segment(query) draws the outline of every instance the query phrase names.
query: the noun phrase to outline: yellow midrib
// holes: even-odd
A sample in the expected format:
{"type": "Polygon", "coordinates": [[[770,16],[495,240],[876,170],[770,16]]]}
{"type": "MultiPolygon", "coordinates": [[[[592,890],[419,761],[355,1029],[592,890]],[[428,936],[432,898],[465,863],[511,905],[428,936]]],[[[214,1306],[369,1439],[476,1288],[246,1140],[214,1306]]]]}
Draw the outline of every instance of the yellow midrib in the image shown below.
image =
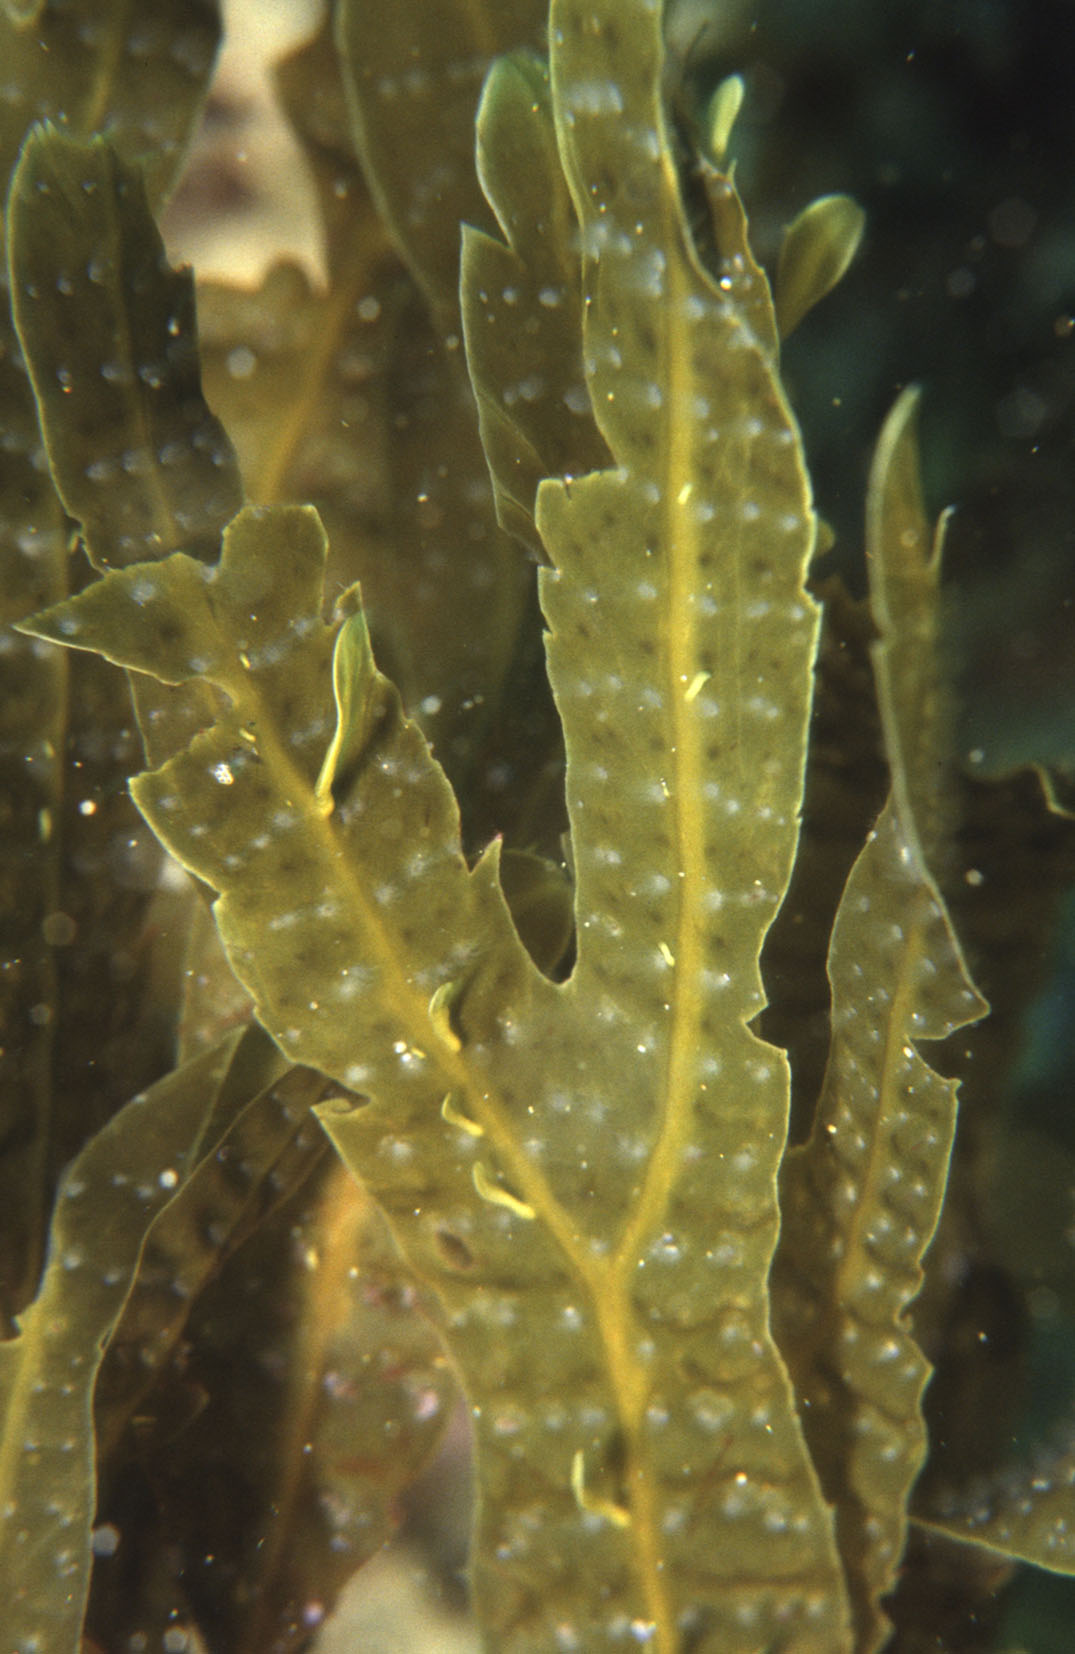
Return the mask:
{"type": "Polygon", "coordinates": [[[663,390],[660,488],[663,508],[661,551],[665,563],[662,667],[671,726],[672,798],[678,866],[674,870],[678,907],[674,942],[673,991],[661,1121],[642,1188],[605,1273],[596,1301],[613,1387],[618,1399],[624,1434],[633,1541],[659,1654],[674,1654],[679,1642],[666,1572],[662,1566],[659,1517],[651,1455],[641,1439],[641,1425],[649,1394],[649,1376],[630,1347],[635,1317],[630,1302],[631,1286],[645,1240],[657,1228],[689,1139],[702,1008],[703,937],[697,920],[705,884],[704,822],[701,807],[702,756],[699,721],[685,697],[697,664],[695,610],[689,600],[696,584],[699,527],[686,484],[692,481],[692,380],[689,345],[676,321],[695,282],[681,239],[678,187],[669,171],[662,194],[661,244],[678,250],[668,261],[664,314],[672,319],[657,377],[663,390]]]}
{"type": "MultiPolygon", "coordinates": [[[[674,333],[660,376],[664,390],[662,451],[667,457],[661,482],[663,507],[662,552],[666,559],[663,669],[672,731],[672,798],[678,865],[674,870],[678,899],[668,1053],[662,1119],[641,1192],[614,1256],[619,1273],[635,1268],[639,1244],[658,1222],[688,1137],[702,1001],[703,936],[697,920],[706,883],[703,815],[700,804],[703,767],[698,719],[685,697],[697,663],[695,617],[690,598],[697,580],[698,530],[691,499],[682,494],[692,475],[691,425],[680,413],[691,405],[692,378],[688,350],[677,348],[683,341],[674,333]]],[[[685,259],[671,258],[668,267],[667,314],[682,315],[685,296],[692,285],[685,259]]],[[[666,227],[666,245],[675,233],[675,225],[666,227]]]]}

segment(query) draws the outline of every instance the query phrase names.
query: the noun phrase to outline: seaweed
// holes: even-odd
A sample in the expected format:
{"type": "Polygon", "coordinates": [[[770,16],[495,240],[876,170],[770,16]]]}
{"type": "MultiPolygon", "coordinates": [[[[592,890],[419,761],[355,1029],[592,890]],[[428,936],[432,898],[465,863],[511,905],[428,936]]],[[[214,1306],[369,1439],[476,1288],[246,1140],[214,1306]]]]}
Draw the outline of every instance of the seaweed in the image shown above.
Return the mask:
{"type": "Polygon", "coordinates": [[[754,255],[729,153],[744,86],[722,81],[690,151],[669,110],[662,8],[652,0],[400,7],[389,21],[353,0],[281,71],[281,92],[314,164],[330,251],[324,292],[286,265],[244,296],[170,268],[154,220],[207,83],[214,19],[193,7],[112,25],[96,10],[46,0],[0,18],[0,45],[38,64],[41,43],[93,40],[101,59],[63,51],[5,139],[11,321],[4,352],[5,761],[23,776],[5,853],[7,1086],[2,1154],[6,1342],[0,1345],[3,1628],[13,1649],[89,1649],[183,1629],[219,1650],[305,1647],[348,1577],[381,1546],[462,1391],[473,1431],[477,1495],[468,1582],[485,1646],[512,1654],[647,1646],[666,1654],[866,1654],[929,1624],[915,1544],[1075,1573],[1075,1514],[1065,1442],[1025,1472],[1002,1449],[963,1464],[958,1429],[931,1444],[928,1383],[975,1378],[944,1346],[960,1232],[978,1210],[980,1168],[959,1146],[954,1036],[988,1016],[966,960],[987,952],[957,864],[960,843],[985,832],[1010,867],[1033,832],[1050,844],[1023,950],[1045,933],[1072,854],[1071,826],[1042,775],[971,785],[958,774],[940,592],[945,520],[930,528],[919,482],[916,391],[904,390],[879,435],[865,502],[869,608],[813,578],[825,539],[781,362],[782,340],[847,271],[864,228],[854,202],[825,196],[788,227],[771,284],[754,255]],[[828,955],[823,1061],[814,1048],[821,949],[828,955]],[[123,962],[124,1003],[92,958],[123,962]],[[84,852],[86,830],[105,831],[114,861],[84,852]],[[88,901],[101,934],[85,961],[88,901]]]}

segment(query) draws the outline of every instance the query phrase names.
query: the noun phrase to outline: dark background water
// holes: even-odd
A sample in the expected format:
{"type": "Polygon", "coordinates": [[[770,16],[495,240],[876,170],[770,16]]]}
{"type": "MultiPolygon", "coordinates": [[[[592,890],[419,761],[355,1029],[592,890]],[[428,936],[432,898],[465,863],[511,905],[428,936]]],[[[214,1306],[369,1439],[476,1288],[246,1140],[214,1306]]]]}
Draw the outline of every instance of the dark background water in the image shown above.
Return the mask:
{"type": "Polygon", "coordinates": [[[962,739],[997,766],[1029,757],[1070,758],[1075,744],[1075,627],[1072,623],[1075,468],[1075,6],[1068,0],[777,0],[716,6],[688,0],[672,11],[672,31],[690,98],[730,72],[745,74],[747,94],[732,146],[760,254],[773,253],[782,227],[814,195],[846,190],[867,209],[867,233],[855,266],[836,293],[808,317],[786,348],[786,374],[806,431],[819,508],[838,533],[833,562],[861,590],[861,502],[872,438],[900,386],[914,380],[924,385],[923,446],[927,493],[934,508],[956,504],[948,551],[952,646],[958,650],[965,711],[962,739]]]}

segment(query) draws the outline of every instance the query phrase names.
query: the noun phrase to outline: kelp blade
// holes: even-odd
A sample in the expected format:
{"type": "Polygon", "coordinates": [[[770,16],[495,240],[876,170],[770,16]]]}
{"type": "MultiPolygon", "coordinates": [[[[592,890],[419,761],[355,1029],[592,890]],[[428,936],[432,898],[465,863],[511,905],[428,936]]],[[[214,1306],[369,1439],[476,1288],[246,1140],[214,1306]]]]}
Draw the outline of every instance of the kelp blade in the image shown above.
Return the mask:
{"type": "MultiPolygon", "coordinates": [[[[0,1132],[6,1144],[0,1180],[3,1235],[0,1293],[4,1316],[33,1297],[43,1254],[45,1224],[58,1172],[112,1108],[161,1071],[159,1011],[151,996],[118,991],[101,962],[130,956],[130,942],[143,932],[145,907],[115,883],[107,847],[135,840],[138,830],[122,790],[130,760],[128,696],[122,683],[103,680],[93,664],[69,661],[7,631],[10,622],[64,596],[70,575],[69,527],[41,459],[39,421],[7,306],[6,231],[0,265],[0,621],[5,629],[0,654],[0,897],[11,960],[0,991],[0,1132]],[[84,1081],[110,1019],[125,1018],[132,1037],[112,1047],[120,1072],[96,1087],[88,1109],[84,1081]],[[62,754],[78,760],[83,791],[66,784],[62,754]],[[79,948],[59,947],[48,935],[77,926],[79,948]],[[83,800],[97,805],[93,818],[77,813],[83,800]]],[[[40,5],[9,5],[0,17],[0,176],[4,201],[20,147],[33,123],[52,117],[83,136],[104,124],[123,156],[147,164],[151,199],[157,204],[172,183],[204,99],[219,35],[218,7],[209,0],[141,0],[117,10],[89,0],[46,0],[40,5]]]]}
{"type": "Polygon", "coordinates": [[[95,1501],[95,1455],[92,1397],[105,1345],[120,1313],[146,1232],[179,1183],[185,1153],[214,1102],[239,1036],[164,1078],[109,1121],[71,1166],[60,1189],[48,1263],[39,1296],[22,1317],[17,1339],[0,1345],[3,1438],[0,1442],[0,1511],[3,1523],[0,1564],[5,1636],[16,1650],[77,1651],[91,1564],[91,1527],[95,1501]]]}
{"type": "Polygon", "coordinates": [[[208,1109],[185,1151],[182,1178],[177,1180],[173,1198],[148,1226],[122,1312],[110,1336],[108,1353],[95,1393],[95,1427],[99,1455],[107,1454],[171,1360],[197,1298],[228,1257],[263,1223],[273,1207],[307,1175],[321,1146],[311,1129],[310,1106],[324,1091],[324,1082],[304,1071],[292,1070],[264,1032],[254,1025],[230,1034],[222,1044],[230,1057],[208,1109]]]}
{"type": "MultiPolygon", "coordinates": [[[[89,1629],[106,1647],[140,1633],[158,1647],[176,1622],[232,1654],[299,1648],[332,1608],[340,1587],[389,1537],[402,1515],[400,1495],[432,1454],[451,1415],[455,1381],[421,1301],[378,1215],[335,1156],[312,1115],[299,1126],[316,1163],[297,1187],[290,1176],[299,1161],[287,1154],[249,1192],[263,1219],[228,1255],[190,1303],[182,1350],[141,1401],[102,1515],[121,1535],[116,1557],[96,1568],[89,1629]],[[153,1508],[133,1527],[128,1487],[131,1470],[152,1489],[153,1508]]],[[[147,1332],[194,1273],[198,1249],[188,1231],[200,1218],[199,1191],[191,1189],[185,1213],[169,1226],[168,1241],[181,1240],[174,1276],[153,1232],[146,1261],[142,1313],[149,1310],[147,1332]]],[[[223,1220],[241,1188],[242,1140],[229,1133],[208,1167],[210,1189],[224,1187],[223,1220]]],[[[254,1148],[281,1115],[268,1094],[259,1100],[260,1129],[250,1120],[244,1138],[254,1148]]],[[[109,1352],[131,1361],[139,1346],[109,1352]]]]}
{"type": "Polygon", "coordinates": [[[1075,1575],[1075,1525],[1072,1514],[1075,1497],[1075,1455],[1070,1446],[1039,1450],[1033,1462],[983,1479],[969,1491],[952,1491],[935,1500],[930,1509],[914,1515],[916,1525],[952,1540],[979,1546],[1007,1560],[1019,1560],[1058,1574],[1075,1575]]]}
{"type": "Polygon", "coordinates": [[[582,298],[577,252],[578,226],[558,155],[546,64],[527,53],[498,61],[488,76],[477,118],[478,172],[505,239],[501,241],[470,224],[463,225],[461,305],[468,366],[478,406],[482,442],[488,460],[501,523],[543,559],[545,553],[533,519],[537,489],[545,476],[580,475],[608,463],[608,453],[594,423],[582,363],[582,298]]]}
{"type": "Polygon", "coordinates": [[[868,543],[872,595],[881,635],[873,654],[893,792],[849,876],[834,923],[827,964],[832,989],[830,1054],[811,1139],[788,1157],[782,1179],[783,1230],[775,1277],[778,1330],[796,1380],[806,1428],[826,1492],[835,1503],[840,1543],[851,1586],[859,1654],[881,1648],[890,1628],[880,1600],[894,1588],[905,1543],[910,1492],[927,1454],[922,1398],[931,1370],[911,1332],[908,1311],[922,1284],[922,1260],[939,1220],[955,1133],[957,1086],[925,1063],[917,1041],[942,1039],[988,1010],[971,984],[946,908],[921,848],[944,768],[937,718],[923,715],[939,695],[936,633],[938,561],[922,508],[911,394],[896,405],[879,442],[870,482],[868,543]]]}
{"type": "MultiPolygon", "coordinates": [[[[589,1166],[600,1152],[584,1117],[614,1108],[623,1151],[638,1157],[622,1197],[589,1172],[612,1251],[588,1274],[615,1399],[619,1437],[612,1476],[608,1451],[582,1455],[578,1472],[597,1475],[592,1511],[616,1526],[605,1488],[619,1489],[623,1531],[657,1647],[671,1647],[688,1626],[698,1648],[753,1647],[779,1623],[790,1647],[840,1647],[846,1634],[839,1565],[780,1359],[768,1337],[766,1277],[777,1224],[772,1182],[786,1124],[786,1070],[744,1026],[761,1004],[756,958],[793,857],[816,620],[801,584],[815,534],[797,436],[772,369],[772,352],[746,319],[762,280],[736,248],[718,285],[698,265],[687,232],[659,96],[660,20],[646,5],[579,13],[554,5],[550,21],[553,109],[583,247],[585,369],[595,416],[619,469],[541,487],[536,518],[554,568],[541,576],[552,681],[564,719],[577,893],[578,963],[564,1000],[601,1034],[594,1050],[580,1031],[548,1075],[545,1095],[571,1111],[576,1155],[589,1166]],[[615,1103],[603,1097],[598,1068],[617,1074],[615,1103]],[[755,1591],[748,1582],[762,1554],[770,1584],[755,1591]],[[727,600],[732,589],[747,593],[748,624],[727,600]],[[785,1592],[771,1580],[792,1575],[804,1583],[785,1592]],[[733,1351],[741,1338],[752,1359],[741,1367],[733,1351]]],[[[609,1637],[588,1612],[580,1640],[609,1637]]]]}
{"type": "Polygon", "coordinates": [[[54,481],[69,514],[82,524],[88,554],[98,569],[148,560],[180,547],[209,561],[216,556],[222,527],[241,505],[241,489],[233,452],[223,430],[201,397],[191,274],[170,271],[139,174],[126,166],[104,139],[81,144],[55,129],[43,129],[29,137],[15,174],[8,211],[13,311],[31,377],[54,481]]]}
{"type": "Polygon", "coordinates": [[[356,145],[379,207],[428,300],[437,323],[444,331],[453,331],[458,317],[459,233],[461,223],[489,224],[489,212],[475,176],[473,124],[484,74],[498,53],[541,44],[546,11],[545,0],[425,0],[420,10],[381,7],[364,0],[338,0],[336,31],[354,123],[356,145]]]}
{"type": "Polygon", "coordinates": [[[127,163],[144,167],[150,199],[158,207],[173,187],[206,96],[220,36],[218,0],[138,0],[119,8],[101,5],[97,0],[42,0],[38,6],[8,7],[7,16],[0,15],[0,59],[5,73],[4,96],[0,106],[0,157],[8,170],[23,139],[35,122],[55,121],[83,139],[105,129],[127,163]]]}

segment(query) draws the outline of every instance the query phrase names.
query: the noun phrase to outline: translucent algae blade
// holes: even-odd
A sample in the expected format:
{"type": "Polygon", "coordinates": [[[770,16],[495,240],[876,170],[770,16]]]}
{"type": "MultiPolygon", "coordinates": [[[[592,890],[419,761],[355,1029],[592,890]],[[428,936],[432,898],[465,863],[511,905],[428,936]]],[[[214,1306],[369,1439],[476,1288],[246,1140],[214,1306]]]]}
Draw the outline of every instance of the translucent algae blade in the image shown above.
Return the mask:
{"type": "MultiPolygon", "coordinates": [[[[881,440],[870,493],[871,603],[883,633],[877,663],[879,702],[893,764],[893,805],[901,801],[913,824],[904,849],[905,860],[922,867],[944,826],[945,799],[938,786],[938,747],[947,709],[935,643],[939,623],[937,593],[943,535],[938,531],[931,551],[923,517],[913,434],[916,398],[911,390],[896,404],[881,440]]],[[[969,1495],[948,1496],[945,1506],[927,1511],[923,1525],[958,1539],[977,1542],[992,1551],[1059,1572],[1075,1573],[1075,1458],[1068,1443],[1041,1453],[1034,1462],[982,1479],[969,1495]]],[[[943,992],[941,970],[945,970],[953,1028],[986,1013],[986,1003],[969,992],[970,985],[949,933],[948,948],[923,954],[936,977],[914,1032],[932,1033],[922,1025],[923,1010],[937,1014],[933,1000],[943,992]],[[962,971],[963,1016],[958,1016],[960,975],[962,971]]],[[[954,1086],[925,1071],[936,1092],[945,1087],[954,1100],[954,1086]]],[[[1033,927],[1034,900],[1024,908],[1024,924],[1033,927]]],[[[1036,871],[1035,886],[1048,882],[1047,874],[1036,871]]],[[[934,1037],[949,1031],[943,1022],[934,1037]]],[[[1044,857],[1044,839],[1037,854],[1044,857]]]]}
{"type": "Polygon", "coordinates": [[[871,476],[868,533],[872,603],[882,635],[873,655],[893,793],[849,877],[835,921],[827,963],[832,991],[830,1054],[812,1137],[789,1156],[782,1181],[783,1228],[775,1278],[776,1325],[802,1400],[806,1429],[826,1492],[836,1505],[839,1536],[851,1587],[859,1654],[881,1648],[890,1629],[880,1599],[894,1588],[905,1542],[909,1497],[927,1451],[921,1402],[930,1369],[911,1332],[908,1310],[922,1283],[922,1260],[940,1217],[954,1136],[957,1086],[928,1066],[917,1050],[918,1041],[942,1038],[985,1014],[987,1007],[971,984],[943,901],[922,852],[921,824],[937,817],[938,776],[943,777],[935,638],[939,561],[923,514],[913,430],[914,397],[904,395],[885,426],[871,476]]]}
{"type": "Polygon", "coordinates": [[[953,1539],[978,1545],[1006,1559],[1019,1560],[1060,1574],[1075,1575],[1075,1453],[1069,1445],[1065,1450],[1040,1453],[1033,1464],[990,1477],[982,1477],[970,1494],[946,1494],[927,1513],[914,1515],[915,1525],[953,1539]]]}
{"type": "Polygon", "coordinates": [[[178,546],[209,561],[216,556],[222,527],[242,504],[238,472],[228,439],[200,395],[192,277],[169,269],[140,177],[101,139],[82,144],[55,130],[41,130],[28,139],[13,180],[8,214],[13,311],[33,385],[54,482],[67,510],[82,526],[89,556],[98,569],[164,556],[178,546]]]}
{"type": "MultiPolygon", "coordinates": [[[[113,1097],[85,1061],[99,1051],[102,1026],[119,1011],[115,984],[92,963],[80,974],[74,959],[91,960],[93,940],[104,937],[103,956],[116,956],[143,927],[127,891],[113,906],[101,895],[103,847],[130,840],[136,826],[122,796],[126,752],[110,766],[105,756],[124,748],[130,700],[118,679],[109,695],[95,664],[70,661],[8,631],[9,623],[63,596],[70,575],[69,528],[41,459],[39,421],[8,308],[6,234],[0,223],[0,608],[0,797],[5,801],[0,839],[0,905],[8,966],[0,984],[0,1227],[0,1300],[3,1316],[33,1296],[41,1264],[45,1221],[58,1171],[110,1109],[160,1070],[153,1065],[159,1041],[136,1035],[137,1069],[119,1074],[113,1097]],[[58,949],[43,927],[52,914],[80,921],[79,948],[58,949]],[[79,754],[81,791],[66,786],[65,759],[79,754]],[[92,797],[110,799],[90,820],[77,814],[77,804],[92,797]],[[87,1109],[87,1078],[95,1097],[87,1109]],[[91,744],[97,762],[84,761],[91,744]]],[[[62,116],[75,132],[105,124],[124,155],[146,159],[156,201],[172,179],[205,95],[219,31],[216,6],[206,0],[138,0],[118,8],[87,0],[14,1],[0,12],[0,195],[5,200],[20,147],[33,122],[62,116]]]]}
{"type": "Polygon", "coordinates": [[[55,121],[84,138],[104,129],[127,162],[144,165],[150,198],[156,207],[173,186],[205,99],[220,35],[219,7],[215,0],[134,0],[120,7],[104,5],[98,0],[41,0],[40,5],[12,8],[0,18],[0,60],[4,74],[4,95],[0,105],[0,155],[6,176],[24,136],[35,122],[55,121]]]}
{"type": "MultiPolygon", "coordinates": [[[[319,619],[326,547],[323,530],[313,508],[246,508],[225,530],[221,560],[214,569],[180,551],[160,561],[112,571],[77,595],[20,624],[20,630],[99,653],[112,662],[171,686],[195,681],[222,690],[232,708],[216,738],[219,744],[230,740],[255,766],[261,763],[263,744],[274,742],[273,757],[297,778],[318,772],[331,736],[331,685],[332,631],[319,619]]],[[[220,786],[232,784],[227,764],[209,776],[220,786]]]]}
{"type": "MultiPolygon", "coordinates": [[[[134,1456],[154,1495],[154,1515],[135,1529],[122,1488],[133,1447],[130,1433],[118,1445],[101,1514],[121,1535],[116,1558],[96,1569],[87,1627],[103,1647],[122,1647],[139,1630],[158,1650],[175,1618],[231,1654],[259,1654],[294,1644],[298,1603],[309,1626],[329,1611],[343,1582],[384,1543],[400,1519],[400,1494],[428,1459],[452,1411],[454,1379],[442,1346],[380,1217],[333,1153],[315,1119],[303,1108],[297,1124],[318,1164],[297,1190],[284,1163],[265,1180],[260,1156],[247,1189],[261,1221],[244,1239],[231,1226],[245,1158],[233,1132],[219,1140],[173,1207],[150,1233],[136,1293],[120,1326],[98,1385],[98,1399],[111,1370],[139,1381],[139,1353],[159,1351],[155,1328],[181,1306],[186,1312],[179,1383],[173,1361],[137,1402],[134,1456]],[[221,1220],[228,1235],[215,1277],[199,1283],[198,1254],[221,1220]],[[199,1559],[179,1583],[161,1580],[161,1553],[174,1547],[199,1559]],[[206,1173],[213,1193],[204,1207],[206,1173]]],[[[248,1145],[266,1144],[293,1082],[324,1087],[318,1076],[292,1069],[285,1082],[253,1103],[261,1124],[236,1122],[248,1145]]]]}
{"type": "Polygon", "coordinates": [[[312,1126],[309,1106],[325,1093],[326,1082],[305,1070],[291,1068],[263,1031],[253,1024],[224,1044],[235,1053],[212,1105],[184,1154],[184,1175],[171,1202],[148,1227],[124,1308],[110,1337],[108,1354],[95,1393],[95,1423],[98,1453],[102,1459],[116,1448],[121,1432],[170,1361],[200,1295],[231,1254],[256,1231],[315,1166],[324,1143],[312,1126]]]}
{"type": "Polygon", "coordinates": [[[457,1040],[429,1007],[444,982],[468,982],[496,938],[530,969],[489,875],[472,878],[460,853],[455,799],[416,727],[403,719],[395,690],[371,666],[368,637],[356,593],[348,598],[349,617],[335,635],[335,697],[342,722],[333,734],[333,629],[320,619],[326,543],[316,512],[306,507],[247,508],[228,526],[219,567],[211,570],[184,554],[110,573],[78,596],[25,624],[38,635],[97,651],[119,664],[175,684],[196,676],[222,689],[229,705],[221,719],[167,764],[134,779],[131,792],[158,834],[183,864],[221,893],[215,913],[234,968],[253,993],[259,1015],[285,1051],[362,1090],[384,1063],[396,1086],[423,1088],[428,1041],[439,1056],[454,1055],[457,1040]],[[374,1014],[368,1068],[358,1005],[374,1014]]]}
{"type": "Polygon", "coordinates": [[[582,365],[582,294],[577,250],[578,227],[557,151],[546,64],[522,52],[495,64],[487,80],[477,118],[478,172],[505,239],[500,240],[469,224],[463,227],[461,306],[468,365],[478,406],[482,441],[489,463],[501,523],[545,557],[533,519],[537,486],[544,477],[583,473],[607,464],[609,457],[593,421],[582,365]]]}
{"type": "Polygon", "coordinates": [[[441,329],[457,329],[460,231],[463,221],[488,225],[491,218],[476,177],[474,162],[474,120],[484,75],[498,53],[541,44],[546,7],[543,0],[423,0],[421,7],[384,7],[367,0],[339,0],[336,30],[354,123],[356,146],[379,206],[441,329]]]}
{"type": "Polygon", "coordinates": [[[904,391],[892,409],[879,438],[867,496],[867,538],[871,609],[881,637],[872,654],[879,709],[892,778],[893,801],[913,855],[926,870],[942,830],[946,800],[951,788],[944,783],[951,760],[948,732],[950,711],[942,667],[939,587],[945,516],[931,535],[922,499],[916,431],[918,391],[913,385],[904,391]]]}
{"type": "Polygon", "coordinates": [[[0,1574],[6,1644],[20,1650],[77,1651],[91,1563],[90,1533],[95,1504],[95,1463],[92,1397],[105,1343],[120,1314],[146,1231],[171,1198],[176,1182],[161,1173],[182,1167],[183,1157],[214,1101],[237,1043],[235,1035],[219,1049],[170,1074],[112,1118],[69,1168],[59,1192],[49,1260],[38,1297],[22,1316],[18,1337],[0,1345],[0,1574]]]}
{"type": "MultiPolygon", "coordinates": [[[[567,996],[601,1031],[602,1065],[617,1081],[603,1105],[640,1158],[606,1261],[601,1317],[617,1399],[632,1547],[660,1647],[672,1648],[687,1626],[698,1649],[846,1647],[846,1602],[828,1514],[801,1435],[787,1376],[768,1329],[768,1270],[779,1226],[774,1185],[787,1124],[786,1062],[746,1027],[763,1003],[757,956],[788,879],[797,833],[817,616],[802,586],[816,531],[797,432],[775,373],[770,339],[751,326],[753,307],[767,297],[758,270],[736,250],[718,283],[702,269],[690,243],[659,97],[660,8],[640,4],[551,8],[552,104],[584,249],[584,358],[594,412],[618,468],[540,490],[537,519],[554,567],[541,575],[552,681],[564,721],[577,888],[578,962],[567,996]]],[[[567,1098],[581,1089],[565,1066],[554,1078],[567,1098]]]]}

